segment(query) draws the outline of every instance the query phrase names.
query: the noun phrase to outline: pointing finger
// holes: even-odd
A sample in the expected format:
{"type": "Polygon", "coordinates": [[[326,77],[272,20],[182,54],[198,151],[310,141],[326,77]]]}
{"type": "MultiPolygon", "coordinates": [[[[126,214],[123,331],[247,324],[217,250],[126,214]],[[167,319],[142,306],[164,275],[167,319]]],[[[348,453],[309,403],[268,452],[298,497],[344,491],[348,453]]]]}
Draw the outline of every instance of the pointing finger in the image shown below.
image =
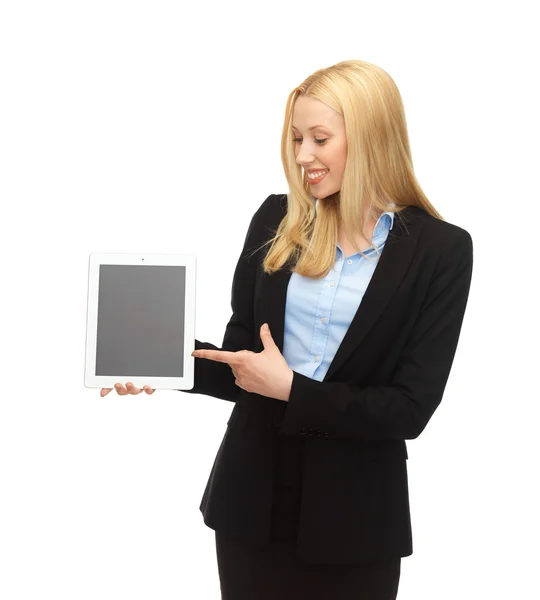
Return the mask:
{"type": "Polygon", "coordinates": [[[197,350],[192,353],[192,356],[199,358],[203,358],[213,360],[219,362],[224,362],[229,364],[234,361],[236,353],[235,352],[225,351],[210,350],[204,349],[206,350],[197,350]]]}

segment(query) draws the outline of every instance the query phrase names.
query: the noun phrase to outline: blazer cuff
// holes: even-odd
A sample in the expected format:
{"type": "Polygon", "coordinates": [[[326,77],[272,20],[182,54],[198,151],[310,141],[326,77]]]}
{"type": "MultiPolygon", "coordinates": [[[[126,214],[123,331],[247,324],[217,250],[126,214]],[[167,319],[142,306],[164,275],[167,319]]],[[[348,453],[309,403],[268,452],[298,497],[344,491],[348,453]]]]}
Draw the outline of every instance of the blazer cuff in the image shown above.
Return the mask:
{"type": "MultiPolygon", "coordinates": [[[[424,425],[416,420],[409,394],[398,386],[361,387],[343,382],[321,382],[294,371],[293,379],[289,398],[283,420],[277,423],[277,435],[302,436],[318,437],[323,439],[338,438],[346,438],[364,440],[392,439],[396,440],[413,439],[419,435],[424,425]]],[[[438,399],[431,399],[436,403],[438,399]]]]}

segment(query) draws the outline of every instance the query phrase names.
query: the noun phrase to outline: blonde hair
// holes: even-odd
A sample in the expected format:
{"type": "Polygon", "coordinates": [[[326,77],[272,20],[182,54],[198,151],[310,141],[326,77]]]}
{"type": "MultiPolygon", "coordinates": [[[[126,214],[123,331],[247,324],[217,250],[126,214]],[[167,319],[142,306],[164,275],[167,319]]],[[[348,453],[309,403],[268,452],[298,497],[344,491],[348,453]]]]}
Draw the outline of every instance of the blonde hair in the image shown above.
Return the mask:
{"type": "Polygon", "coordinates": [[[281,141],[281,158],[289,188],[287,213],[279,224],[274,236],[263,245],[271,244],[263,263],[264,272],[271,274],[290,261],[294,265],[291,270],[305,276],[319,278],[326,276],[334,264],[340,216],[349,242],[360,252],[353,238],[354,233],[364,234],[364,207],[369,207],[369,219],[376,218],[389,209],[398,214],[409,205],[419,206],[436,218],[443,219],[426,197],[417,181],[414,173],[402,98],[394,81],[384,70],[373,64],[358,60],[348,60],[316,71],[290,93],[287,101],[281,141]],[[302,176],[301,167],[296,163],[293,136],[291,125],[294,107],[298,96],[309,96],[325,103],[343,116],[347,140],[347,157],[341,190],[319,201],[316,208],[308,184],[302,176]]]}

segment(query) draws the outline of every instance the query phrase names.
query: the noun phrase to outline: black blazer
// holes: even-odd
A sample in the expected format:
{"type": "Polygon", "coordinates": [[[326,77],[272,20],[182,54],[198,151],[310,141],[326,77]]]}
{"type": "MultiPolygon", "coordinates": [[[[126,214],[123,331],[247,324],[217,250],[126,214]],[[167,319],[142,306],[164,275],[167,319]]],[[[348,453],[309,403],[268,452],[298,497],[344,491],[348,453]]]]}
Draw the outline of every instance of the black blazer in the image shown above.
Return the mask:
{"type": "MultiPolygon", "coordinates": [[[[289,403],[251,393],[237,386],[229,365],[201,358],[195,358],[195,386],[188,393],[202,394],[235,402],[200,505],[206,526],[262,545],[269,540],[273,475],[273,453],[277,438],[290,435],[305,441],[302,500],[297,549],[298,559],[312,563],[335,562],[348,563],[412,555],[412,541],[405,440],[419,437],[442,399],[456,349],[469,293],[473,261],[472,237],[465,229],[435,218],[419,207],[407,207],[395,220],[374,273],[360,305],[323,381],[317,381],[294,371],[289,403]]],[[[284,323],[287,286],[291,273],[286,266],[269,277],[262,271],[262,261],[268,246],[253,253],[265,241],[271,238],[287,210],[287,194],[268,196],[252,218],[233,278],[231,304],[233,313],[227,326],[221,348],[195,339],[195,348],[263,351],[259,327],[267,321],[276,345],[283,351],[284,323]]]]}

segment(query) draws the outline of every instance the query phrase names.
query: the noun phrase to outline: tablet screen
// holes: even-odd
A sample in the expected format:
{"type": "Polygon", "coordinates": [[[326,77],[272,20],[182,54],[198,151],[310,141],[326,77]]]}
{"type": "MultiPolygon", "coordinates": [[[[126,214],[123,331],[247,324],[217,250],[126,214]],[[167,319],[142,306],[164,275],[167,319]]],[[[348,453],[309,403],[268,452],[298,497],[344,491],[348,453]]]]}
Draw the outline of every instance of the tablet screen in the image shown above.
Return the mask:
{"type": "Polygon", "coordinates": [[[142,377],[184,377],[184,351],[186,266],[103,264],[99,266],[99,288],[97,317],[96,376],[119,376],[123,374],[142,377]]]}

